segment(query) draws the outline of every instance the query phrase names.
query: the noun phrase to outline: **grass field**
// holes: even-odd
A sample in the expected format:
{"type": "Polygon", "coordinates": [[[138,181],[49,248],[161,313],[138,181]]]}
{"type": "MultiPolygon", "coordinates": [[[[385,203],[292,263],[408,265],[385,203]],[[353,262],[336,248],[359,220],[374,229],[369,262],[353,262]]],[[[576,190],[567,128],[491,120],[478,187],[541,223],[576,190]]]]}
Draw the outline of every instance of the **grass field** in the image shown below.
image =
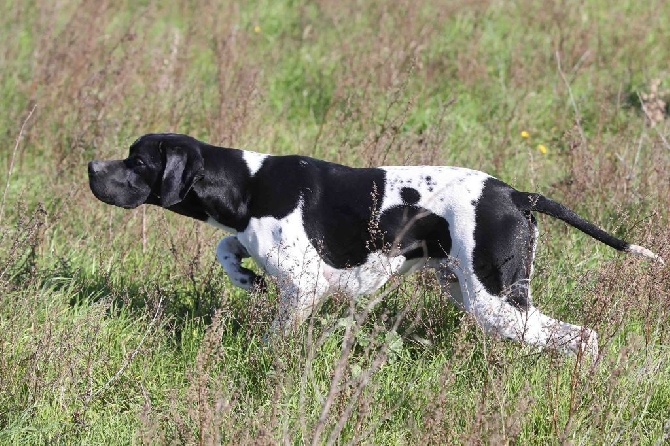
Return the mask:
{"type": "Polygon", "coordinates": [[[129,145],[142,133],[169,131],[187,133],[215,144],[277,154],[300,153],[356,166],[399,164],[450,164],[484,170],[524,190],[536,190],[561,201],[613,233],[670,259],[670,122],[667,118],[670,83],[669,7],[665,1],[396,1],[183,2],[84,0],[46,1],[0,2],[0,134],[5,135],[0,160],[0,444],[666,444],[670,439],[670,280],[668,268],[622,255],[555,220],[539,216],[541,234],[533,286],[534,301],[549,315],[598,330],[602,351],[595,365],[488,337],[438,293],[432,276],[420,273],[358,303],[333,298],[300,332],[270,348],[260,340],[275,312],[276,294],[249,295],[231,286],[215,260],[214,248],[223,232],[150,206],[127,211],[98,202],[87,187],[86,164],[90,159],[123,158],[129,145]]]}

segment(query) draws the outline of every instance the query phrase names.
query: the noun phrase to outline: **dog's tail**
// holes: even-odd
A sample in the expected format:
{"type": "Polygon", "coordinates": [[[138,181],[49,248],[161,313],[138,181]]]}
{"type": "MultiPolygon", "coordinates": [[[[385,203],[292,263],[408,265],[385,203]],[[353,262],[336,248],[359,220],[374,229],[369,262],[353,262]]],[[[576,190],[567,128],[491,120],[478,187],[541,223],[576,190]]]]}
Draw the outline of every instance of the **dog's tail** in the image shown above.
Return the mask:
{"type": "Polygon", "coordinates": [[[597,240],[617,250],[650,258],[664,264],[663,259],[648,249],[638,245],[628,243],[610,234],[583,218],[567,207],[538,193],[532,193],[515,191],[512,196],[515,204],[519,209],[529,211],[537,211],[551,216],[561,220],[578,229],[597,240]]]}

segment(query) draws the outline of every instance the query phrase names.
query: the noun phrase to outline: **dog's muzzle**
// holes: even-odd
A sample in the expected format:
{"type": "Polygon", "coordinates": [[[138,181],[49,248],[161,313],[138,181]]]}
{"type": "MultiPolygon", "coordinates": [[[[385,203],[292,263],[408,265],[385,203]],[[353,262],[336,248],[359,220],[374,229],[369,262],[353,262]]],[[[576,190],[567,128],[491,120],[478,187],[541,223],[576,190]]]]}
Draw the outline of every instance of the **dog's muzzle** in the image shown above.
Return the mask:
{"type": "Polygon", "coordinates": [[[118,160],[112,161],[92,161],[88,163],[89,186],[94,196],[105,203],[126,208],[134,208],[144,203],[151,191],[150,187],[139,178],[136,174],[129,172],[122,161],[118,160]]]}

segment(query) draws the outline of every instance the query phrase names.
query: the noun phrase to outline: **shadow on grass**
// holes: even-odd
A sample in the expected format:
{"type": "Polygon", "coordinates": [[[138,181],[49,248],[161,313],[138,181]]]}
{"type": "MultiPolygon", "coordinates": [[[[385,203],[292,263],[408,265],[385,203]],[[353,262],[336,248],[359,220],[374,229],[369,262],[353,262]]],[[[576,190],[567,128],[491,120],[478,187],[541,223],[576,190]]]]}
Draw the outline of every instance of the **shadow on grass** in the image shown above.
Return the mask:
{"type": "MultiPolygon", "coordinates": [[[[47,288],[68,297],[72,308],[105,302],[107,317],[116,318],[122,313],[136,319],[159,313],[166,336],[172,337],[177,348],[181,346],[187,329],[192,330],[195,324],[207,331],[218,309],[226,313],[226,326],[223,336],[241,337],[248,342],[263,338],[276,312],[276,289],[263,293],[250,293],[233,287],[225,280],[223,271],[216,271],[209,277],[196,277],[193,281],[183,276],[168,280],[159,273],[152,275],[135,275],[114,270],[106,271],[99,267],[87,269],[80,262],[59,258],[46,265],[37,265],[33,262],[24,261],[13,275],[13,279],[17,284],[32,281],[41,288],[47,288]]],[[[393,332],[402,346],[402,354],[412,358],[420,357],[430,351],[447,354],[455,348],[457,334],[461,331],[462,313],[449,301],[448,297],[436,291],[436,285],[429,274],[418,274],[407,279],[370,311],[363,324],[356,348],[365,348],[366,337],[393,332]]],[[[320,330],[324,330],[346,317],[350,309],[347,301],[332,295],[314,315],[320,330]]],[[[336,328],[335,336],[341,335],[336,328]]]]}

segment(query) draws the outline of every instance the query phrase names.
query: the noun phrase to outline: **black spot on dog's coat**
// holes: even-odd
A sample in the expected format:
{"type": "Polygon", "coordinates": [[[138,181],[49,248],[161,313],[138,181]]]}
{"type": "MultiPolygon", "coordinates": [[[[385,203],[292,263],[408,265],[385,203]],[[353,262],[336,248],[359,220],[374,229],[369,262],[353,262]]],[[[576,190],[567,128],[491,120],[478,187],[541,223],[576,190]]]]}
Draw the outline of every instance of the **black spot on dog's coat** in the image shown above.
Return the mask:
{"type": "Polygon", "coordinates": [[[419,202],[421,198],[421,195],[416,189],[408,187],[403,187],[400,192],[401,198],[404,204],[409,205],[413,205],[419,202]]]}

